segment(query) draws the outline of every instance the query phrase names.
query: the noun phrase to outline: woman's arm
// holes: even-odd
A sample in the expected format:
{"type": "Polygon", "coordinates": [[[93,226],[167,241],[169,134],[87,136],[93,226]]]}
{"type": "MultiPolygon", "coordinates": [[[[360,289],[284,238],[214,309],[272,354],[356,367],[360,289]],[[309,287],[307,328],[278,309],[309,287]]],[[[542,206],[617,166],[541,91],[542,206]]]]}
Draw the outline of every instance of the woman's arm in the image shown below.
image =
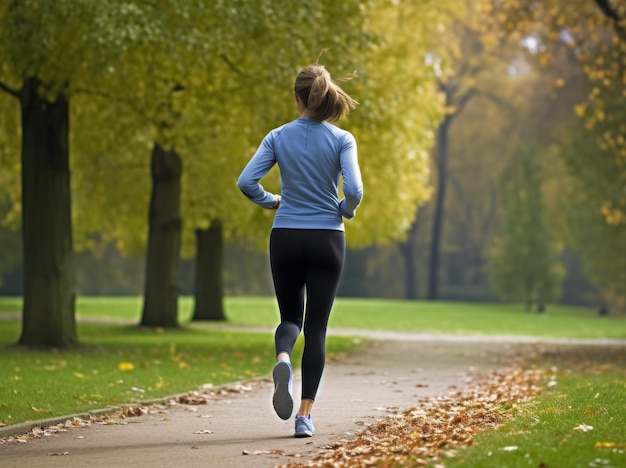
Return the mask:
{"type": "Polygon", "coordinates": [[[274,155],[272,134],[271,133],[266,136],[253,156],[240,175],[237,184],[242,193],[251,201],[267,209],[277,209],[280,203],[280,195],[276,195],[266,191],[258,181],[277,163],[274,155]]]}

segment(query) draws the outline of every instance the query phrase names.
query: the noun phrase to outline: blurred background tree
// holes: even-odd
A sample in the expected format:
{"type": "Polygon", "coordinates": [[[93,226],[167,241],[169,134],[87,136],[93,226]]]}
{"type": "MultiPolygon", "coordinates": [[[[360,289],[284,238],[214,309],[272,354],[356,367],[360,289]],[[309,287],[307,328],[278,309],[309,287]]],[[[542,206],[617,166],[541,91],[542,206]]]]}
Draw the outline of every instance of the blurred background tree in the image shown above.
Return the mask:
{"type": "Polygon", "coordinates": [[[558,252],[550,229],[547,223],[545,206],[543,194],[542,171],[540,163],[541,152],[535,145],[529,145],[516,152],[502,175],[502,186],[500,192],[502,202],[500,228],[493,242],[489,258],[490,272],[494,289],[503,298],[524,303],[528,311],[535,305],[539,312],[543,312],[547,303],[553,303],[560,295],[560,269],[556,261],[558,252]]]}

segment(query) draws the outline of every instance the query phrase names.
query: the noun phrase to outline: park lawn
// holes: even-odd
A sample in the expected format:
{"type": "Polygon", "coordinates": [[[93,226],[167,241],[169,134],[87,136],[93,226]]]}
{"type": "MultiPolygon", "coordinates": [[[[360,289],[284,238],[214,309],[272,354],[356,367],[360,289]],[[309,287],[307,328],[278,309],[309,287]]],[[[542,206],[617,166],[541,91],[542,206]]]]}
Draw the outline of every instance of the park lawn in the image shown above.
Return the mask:
{"type": "MultiPolygon", "coordinates": [[[[80,297],[77,304],[78,334],[84,348],[71,351],[27,351],[6,347],[18,341],[21,298],[0,298],[0,314],[16,318],[0,321],[0,403],[0,423],[8,424],[146,400],[193,390],[207,383],[218,385],[268,374],[271,369],[273,346],[271,333],[242,333],[216,328],[211,324],[190,324],[192,298],[181,298],[180,312],[181,330],[148,330],[130,326],[139,322],[142,298],[116,297],[94,298],[80,297]]],[[[592,309],[551,306],[545,314],[527,313],[518,304],[488,304],[339,298],[331,318],[331,327],[354,329],[380,329],[425,332],[521,335],[585,338],[626,338],[626,317],[598,317],[592,309]]],[[[230,324],[274,327],[277,321],[277,307],[274,298],[226,298],[226,311],[230,324]]],[[[358,345],[354,339],[329,338],[329,353],[340,353],[358,345]]],[[[293,361],[299,362],[300,344],[293,361]]]]}
{"type": "Polygon", "coordinates": [[[577,307],[557,306],[549,307],[547,313],[541,314],[525,312],[522,304],[389,300],[361,299],[340,299],[331,318],[330,326],[339,328],[376,329],[440,333],[494,335],[522,335],[544,337],[583,338],[626,338],[626,316],[599,317],[593,309],[577,307]]]}
{"type": "MultiPolygon", "coordinates": [[[[391,330],[440,333],[498,335],[522,335],[542,337],[579,338],[626,338],[626,316],[599,317],[593,308],[566,306],[549,306],[544,314],[526,312],[521,304],[501,303],[483,303],[337,298],[330,321],[330,328],[391,330]]],[[[123,320],[138,324],[141,312],[142,299],[138,297],[79,297],[77,303],[77,319],[123,320]]],[[[278,311],[275,299],[271,297],[229,297],[224,300],[228,323],[235,325],[275,326],[278,318],[278,311]]],[[[0,298],[0,314],[18,314],[21,309],[21,298],[0,298]]],[[[192,297],[181,297],[179,309],[180,323],[188,323],[192,314],[192,297]]]]}
{"type": "MultiPolygon", "coordinates": [[[[117,324],[78,324],[78,332],[83,346],[70,350],[34,351],[6,346],[16,342],[19,335],[19,322],[0,320],[0,423],[9,425],[144,401],[199,389],[206,384],[218,385],[269,375],[274,361],[273,336],[268,333],[244,333],[201,329],[190,326],[171,331],[145,329],[117,324]]],[[[345,352],[358,345],[359,341],[347,338],[328,338],[328,356],[345,352]]],[[[300,339],[294,351],[294,362],[299,362],[302,350],[300,339]]]]}
{"type": "Polygon", "coordinates": [[[580,468],[608,466],[613,467],[626,466],[626,355],[623,348],[592,348],[588,347],[559,351],[534,364],[540,368],[552,369],[545,384],[552,380],[556,383],[551,386],[547,385],[539,396],[505,411],[505,423],[497,430],[479,434],[471,447],[454,452],[454,456],[444,459],[446,468],[459,467],[557,467],[580,468]]]}

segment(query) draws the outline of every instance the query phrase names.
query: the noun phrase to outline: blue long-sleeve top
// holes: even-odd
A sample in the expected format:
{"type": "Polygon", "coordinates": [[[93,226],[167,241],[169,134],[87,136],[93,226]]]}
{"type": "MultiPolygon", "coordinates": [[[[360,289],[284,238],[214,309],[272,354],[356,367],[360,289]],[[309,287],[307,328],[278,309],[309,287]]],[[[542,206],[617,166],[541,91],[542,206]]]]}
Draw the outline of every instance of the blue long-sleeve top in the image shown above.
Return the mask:
{"type": "Polygon", "coordinates": [[[304,116],[269,132],[239,177],[237,185],[247,198],[265,208],[273,208],[278,200],[278,196],[265,190],[259,181],[277,163],[279,167],[281,176],[281,193],[280,204],[274,219],[273,228],[282,228],[344,230],[342,216],[348,219],[353,217],[363,197],[363,185],[359,166],[356,142],[352,134],[326,122],[317,122],[304,116]],[[340,177],[344,177],[342,187],[345,198],[339,201],[338,189],[340,177]]]}

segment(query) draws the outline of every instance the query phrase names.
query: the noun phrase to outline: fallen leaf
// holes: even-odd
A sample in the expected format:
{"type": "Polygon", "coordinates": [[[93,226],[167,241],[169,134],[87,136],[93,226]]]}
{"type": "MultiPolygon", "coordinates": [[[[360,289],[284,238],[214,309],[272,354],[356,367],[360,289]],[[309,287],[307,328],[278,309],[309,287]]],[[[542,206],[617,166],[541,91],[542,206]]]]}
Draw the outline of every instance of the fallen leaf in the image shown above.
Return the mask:
{"type": "Polygon", "coordinates": [[[593,430],[593,427],[585,424],[581,424],[578,426],[574,427],[574,430],[579,430],[583,432],[587,432],[593,430]]]}
{"type": "Polygon", "coordinates": [[[51,453],[50,456],[63,456],[71,454],[68,452],[60,452],[58,453],[51,453]]]}
{"type": "Polygon", "coordinates": [[[144,406],[126,406],[122,408],[122,415],[126,417],[137,417],[142,416],[148,413],[148,408],[144,406]]]}
{"type": "MultiPolygon", "coordinates": [[[[499,426],[502,419],[502,405],[510,406],[541,393],[541,382],[546,375],[541,371],[519,369],[497,372],[487,375],[473,377],[473,385],[468,385],[465,390],[422,399],[419,407],[402,410],[396,407],[376,407],[377,411],[386,412],[390,415],[366,425],[362,432],[348,435],[313,458],[307,465],[313,467],[351,468],[355,466],[384,466],[427,465],[445,455],[452,457],[458,447],[472,444],[476,433],[493,429],[499,426]]],[[[512,446],[503,448],[508,451],[518,450],[512,446]]]]}
{"type": "Polygon", "coordinates": [[[207,396],[204,395],[189,394],[178,397],[178,403],[190,405],[196,405],[207,404],[209,399],[207,396]]]}
{"type": "Polygon", "coordinates": [[[204,429],[206,430],[200,430],[193,433],[195,434],[213,434],[214,432],[215,431],[208,430],[204,429]]]}
{"type": "Polygon", "coordinates": [[[615,447],[617,444],[614,442],[601,442],[599,441],[595,443],[595,447],[598,448],[608,448],[615,447]]]}
{"type": "Polygon", "coordinates": [[[284,454],[284,450],[276,449],[273,449],[269,450],[258,450],[253,452],[254,455],[271,454],[276,454],[280,455],[284,454]]]}
{"type": "Polygon", "coordinates": [[[609,465],[610,461],[606,459],[597,458],[590,462],[589,465],[591,467],[595,467],[601,465],[599,466],[606,465],[604,466],[609,465]]]}
{"type": "Polygon", "coordinates": [[[225,388],[225,391],[229,393],[244,393],[252,391],[252,387],[247,385],[241,384],[235,384],[229,386],[225,388]]]}
{"type": "Polygon", "coordinates": [[[132,363],[128,362],[119,362],[117,368],[118,366],[118,370],[123,372],[130,371],[134,370],[134,366],[132,363]]]}
{"type": "Polygon", "coordinates": [[[514,451],[518,450],[518,447],[516,446],[506,446],[501,449],[504,451],[514,451]]]}

